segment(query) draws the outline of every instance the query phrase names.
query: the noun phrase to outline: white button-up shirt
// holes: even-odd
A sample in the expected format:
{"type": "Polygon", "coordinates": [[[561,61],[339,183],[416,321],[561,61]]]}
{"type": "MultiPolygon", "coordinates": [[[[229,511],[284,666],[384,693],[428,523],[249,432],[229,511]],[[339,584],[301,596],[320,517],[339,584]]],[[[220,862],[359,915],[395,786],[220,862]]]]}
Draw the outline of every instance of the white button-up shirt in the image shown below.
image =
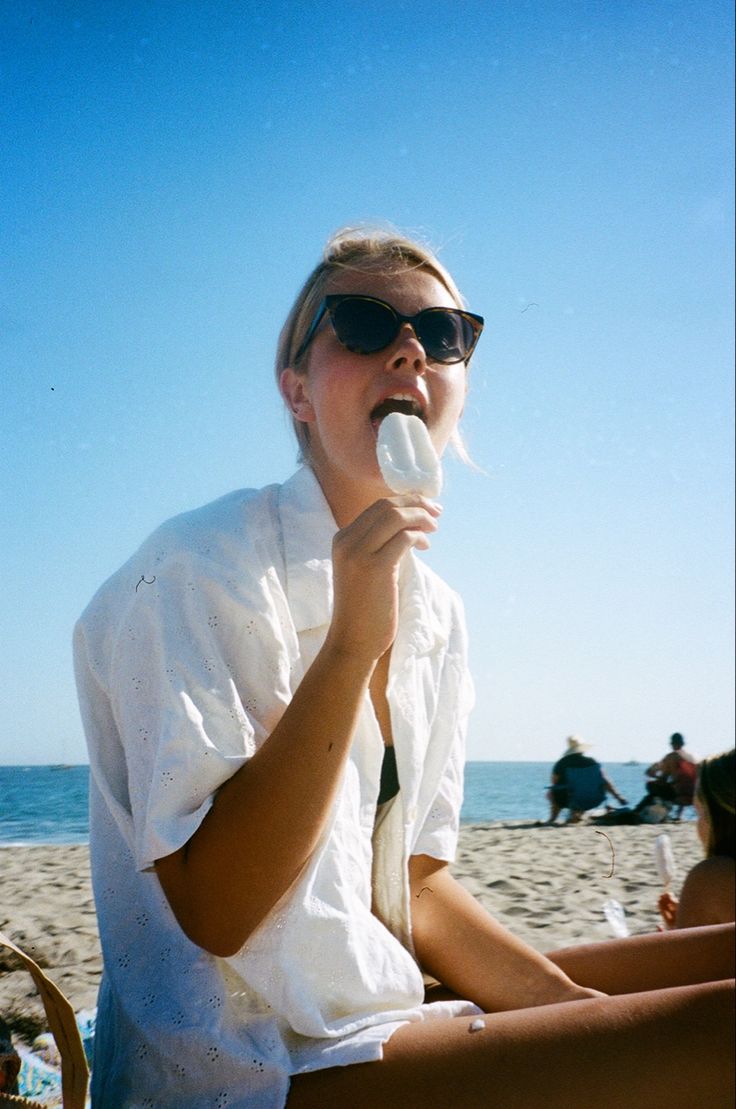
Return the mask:
{"type": "MultiPolygon", "coordinates": [[[[450,861],[454,856],[461,803],[465,721],[473,695],[467,669],[464,622],[458,597],[412,555],[401,569],[399,630],[392,652],[387,691],[401,791],[375,823],[383,744],[372,702],[366,696],[339,791],[319,844],[301,875],[235,956],[220,960],[191,943],[178,926],[152,867],[155,862],[188,842],[210,808],[216,791],[269,737],[325,638],[331,615],[333,518],[312,471],[304,467],[282,486],[237,492],[164,524],[99,591],[79,621],[75,634],[75,665],[91,766],[91,843],[93,878],[104,958],[93,1081],[94,1104],[105,1109],[164,1106],[180,1109],[277,1109],[285,1104],[290,1073],[381,1058],[381,1045],[403,1022],[478,1010],[468,1003],[424,1005],[422,975],[412,952],[407,860],[415,853],[450,861]]],[[[232,854],[249,850],[248,842],[232,841],[232,854]]]]}

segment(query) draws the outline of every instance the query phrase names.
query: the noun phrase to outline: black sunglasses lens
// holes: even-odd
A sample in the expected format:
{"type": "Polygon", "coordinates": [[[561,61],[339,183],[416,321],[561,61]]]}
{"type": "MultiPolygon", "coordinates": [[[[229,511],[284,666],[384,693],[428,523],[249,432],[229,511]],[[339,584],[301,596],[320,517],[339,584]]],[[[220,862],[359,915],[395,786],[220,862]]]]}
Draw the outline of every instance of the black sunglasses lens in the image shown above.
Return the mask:
{"type": "MultiPolygon", "coordinates": [[[[330,312],[333,327],[339,341],[353,353],[370,354],[384,349],[396,338],[402,321],[389,306],[379,301],[366,298],[348,296],[332,305],[330,312]]],[[[417,336],[430,360],[440,363],[449,364],[465,360],[473,348],[478,332],[469,318],[460,311],[447,308],[429,308],[412,318],[417,336]]]]}
{"type": "Polygon", "coordinates": [[[366,300],[345,298],[332,308],[331,315],[333,326],[338,339],[346,348],[355,353],[370,353],[380,350],[389,345],[398,331],[398,321],[389,308],[377,302],[366,300]]]}
{"type": "Polygon", "coordinates": [[[461,313],[452,310],[432,309],[421,313],[418,336],[427,354],[432,360],[442,363],[451,363],[464,360],[472,347],[475,335],[472,325],[461,313]]]}

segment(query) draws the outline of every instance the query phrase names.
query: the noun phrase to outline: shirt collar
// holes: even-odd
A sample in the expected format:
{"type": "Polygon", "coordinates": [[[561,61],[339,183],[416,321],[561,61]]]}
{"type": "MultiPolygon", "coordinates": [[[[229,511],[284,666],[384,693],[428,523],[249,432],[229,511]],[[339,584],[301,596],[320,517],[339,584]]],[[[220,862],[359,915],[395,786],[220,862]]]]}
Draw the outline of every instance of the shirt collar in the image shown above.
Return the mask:
{"type": "Polygon", "coordinates": [[[327,625],[331,616],[333,597],[332,570],[332,540],[338,528],[319,484],[311,468],[303,466],[279,488],[279,509],[284,549],[286,573],[286,593],[296,632],[327,625]]]}

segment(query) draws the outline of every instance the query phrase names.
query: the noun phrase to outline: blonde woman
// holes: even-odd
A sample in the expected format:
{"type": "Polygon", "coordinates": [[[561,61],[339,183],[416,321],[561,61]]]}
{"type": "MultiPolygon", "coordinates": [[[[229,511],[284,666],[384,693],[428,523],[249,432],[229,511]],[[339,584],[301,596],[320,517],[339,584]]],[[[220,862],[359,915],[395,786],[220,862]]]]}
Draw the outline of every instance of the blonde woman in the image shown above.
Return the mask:
{"type": "Polygon", "coordinates": [[[441,506],[417,494],[392,495],[376,462],[376,430],[389,410],[420,415],[440,456],[458,437],[472,356],[483,321],[467,311],[452,277],[427,248],[392,234],[348,233],[335,236],[297,298],[279,344],[277,380],[298,434],[303,466],[281,486],[242,491],[165,524],[97,594],[76,628],[76,665],[92,766],[91,851],[104,958],[93,1081],[94,1109],[152,1106],[182,1109],[280,1109],[499,1105],[502,1109],[587,1105],[594,1088],[596,1106],[652,1106],[666,1087],[669,1106],[727,1104],[730,1075],[727,1052],[732,956],[727,929],[673,933],[630,943],[542,956],[506,932],[453,878],[448,867],[455,850],[461,801],[464,731],[471,698],[460,600],[417,558],[441,523],[441,506]],[[443,985],[425,993],[424,972],[443,985]],[[674,1050],[659,1064],[663,1037],[674,1050]]]}

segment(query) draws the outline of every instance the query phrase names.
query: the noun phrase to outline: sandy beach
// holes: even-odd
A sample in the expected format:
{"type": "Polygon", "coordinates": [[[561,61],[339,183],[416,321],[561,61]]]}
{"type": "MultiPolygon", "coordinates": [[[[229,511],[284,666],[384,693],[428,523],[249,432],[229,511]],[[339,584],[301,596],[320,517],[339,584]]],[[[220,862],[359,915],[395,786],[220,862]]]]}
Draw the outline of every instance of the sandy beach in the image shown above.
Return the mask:
{"type": "MultiPolygon", "coordinates": [[[[703,855],[693,822],[663,826],[625,826],[602,829],[590,825],[542,827],[516,823],[464,826],[454,873],[497,918],[536,949],[544,952],[575,943],[609,939],[612,934],[601,909],[605,901],[613,897],[624,906],[631,933],[637,934],[655,930],[659,919],[656,904],[661,886],[654,858],[654,839],[664,830],[670,834],[677,870],[674,889],[678,894],[686,872],[703,855]]],[[[0,928],[33,957],[65,993],[77,1011],[95,1007],[101,960],[86,846],[0,847],[0,928]]],[[[0,951],[0,1015],[43,1015],[28,973],[17,968],[11,955],[0,951]]]]}

